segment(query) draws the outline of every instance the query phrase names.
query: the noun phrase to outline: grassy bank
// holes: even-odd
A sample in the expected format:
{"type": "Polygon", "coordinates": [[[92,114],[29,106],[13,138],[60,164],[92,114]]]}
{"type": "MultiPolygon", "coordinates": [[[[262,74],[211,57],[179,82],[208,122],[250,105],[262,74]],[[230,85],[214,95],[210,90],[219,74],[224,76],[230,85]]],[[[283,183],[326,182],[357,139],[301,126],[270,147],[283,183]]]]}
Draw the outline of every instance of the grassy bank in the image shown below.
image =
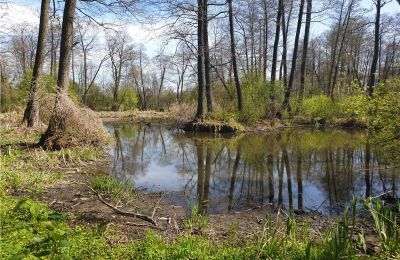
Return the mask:
{"type": "Polygon", "coordinates": [[[257,259],[329,259],[365,257],[400,258],[400,232],[396,217],[400,205],[396,205],[390,210],[375,199],[362,202],[369,215],[355,218],[356,204],[342,217],[336,220],[314,216],[295,217],[290,212],[282,211],[265,215],[265,211],[257,214],[251,212],[224,216],[200,216],[194,206],[191,215],[176,219],[176,224],[172,227],[160,220],[154,225],[124,216],[106,206],[97,199],[96,194],[101,194],[104,200],[120,209],[138,212],[157,217],[172,215],[177,209],[166,211],[168,206],[159,202],[159,197],[151,194],[143,194],[131,188],[128,183],[120,183],[113,178],[101,174],[101,168],[110,163],[101,148],[82,147],[57,151],[46,151],[32,145],[39,139],[41,130],[29,130],[18,127],[19,115],[0,115],[0,148],[1,152],[0,185],[0,214],[1,220],[0,259],[32,258],[57,259],[257,259]],[[251,220],[253,225],[238,221],[241,219],[251,220]],[[222,224],[228,227],[218,233],[216,227],[221,228],[222,224]],[[159,207],[163,209],[155,211],[159,207]]]}

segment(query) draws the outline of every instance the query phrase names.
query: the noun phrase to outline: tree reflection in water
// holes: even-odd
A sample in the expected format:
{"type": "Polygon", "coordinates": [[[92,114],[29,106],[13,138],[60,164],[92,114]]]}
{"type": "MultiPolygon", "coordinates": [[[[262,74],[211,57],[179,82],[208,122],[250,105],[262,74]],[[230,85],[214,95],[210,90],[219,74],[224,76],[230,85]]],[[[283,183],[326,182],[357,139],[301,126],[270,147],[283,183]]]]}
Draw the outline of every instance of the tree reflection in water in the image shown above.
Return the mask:
{"type": "Polygon", "coordinates": [[[134,186],[154,191],[165,191],[172,203],[188,207],[196,202],[201,213],[214,213],[240,210],[259,206],[280,207],[301,211],[316,210],[326,214],[341,214],[344,205],[351,203],[353,196],[361,198],[376,195],[389,190],[396,192],[397,181],[394,169],[385,166],[368,142],[366,135],[362,132],[335,130],[289,130],[278,133],[252,134],[240,136],[216,136],[212,134],[187,134],[180,131],[171,131],[161,126],[133,125],[107,125],[110,132],[114,134],[115,141],[109,151],[114,158],[111,173],[121,179],[131,181],[134,186]]]}

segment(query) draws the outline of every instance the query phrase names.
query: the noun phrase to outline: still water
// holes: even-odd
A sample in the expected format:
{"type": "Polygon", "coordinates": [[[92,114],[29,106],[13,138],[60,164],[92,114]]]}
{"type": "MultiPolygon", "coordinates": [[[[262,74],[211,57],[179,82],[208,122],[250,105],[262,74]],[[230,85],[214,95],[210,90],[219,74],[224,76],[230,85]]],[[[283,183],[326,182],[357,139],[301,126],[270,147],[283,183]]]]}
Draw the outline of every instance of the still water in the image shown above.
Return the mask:
{"type": "Polygon", "coordinates": [[[162,126],[155,126],[124,124],[109,124],[106,129],[115,137],[115,141],[111,146],[109,151],[113,158],[113,163],[109,173],[123,181],[130,182],[134,187],[154,192],[163,192],[170,202],[188,209],[196,203],[203,212],[216,213],[242,210],[260,206],[275,208],[280,207],[301,211],[317,211],[329,215],[337,215],[342,213],[344,206],[349,205],[354,197],[363,198],[380,194],[391,190],[395,191],[399,182],[395,175],[395,169],[384,166],[366,141],[366,134],[361,131],[297,129],[286,130],[275,133],[265,133],[249,134],[238,136],[185,133],[179,130],[172,130],[162,126]]]}

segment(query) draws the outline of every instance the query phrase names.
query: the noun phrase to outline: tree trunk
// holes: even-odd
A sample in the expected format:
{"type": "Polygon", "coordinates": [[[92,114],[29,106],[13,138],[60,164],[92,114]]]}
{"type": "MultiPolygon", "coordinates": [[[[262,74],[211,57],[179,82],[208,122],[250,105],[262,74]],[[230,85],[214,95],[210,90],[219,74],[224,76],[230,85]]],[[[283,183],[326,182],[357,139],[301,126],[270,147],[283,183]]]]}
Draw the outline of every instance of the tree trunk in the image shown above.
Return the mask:
{"type": "Polygon", "coordinates": [[[197,37],[198,35],[197,44],[197,65],[198,87],[198,96],[197,109],[196,118],[200,118],[204,117],[204,56],[203,45],[204,47],[203,38],[203,22],[204,18],[203,10],[204,0],[198,0],[198,28],[197,37]]]}
{"type": "Polygon", "coordinates": [[[50,0],[42,0],[39,30],[37,47],[35,61],[30,88],[29,97],[24,114],[23,120],[23,124],[25,124],[29,127],[36,127],[40,122],[39,113],[39,109],[37,87],[39,78],[42,73],[45,56],[45,52],[48,29],[49,17],[50,0]]]}
{"type": "Polygon", "coordinates": [[[59,70],[57,84],[57,92],[55,106],[46,131],[41,137],[39,144],[46,149],[60,149],[72,146],[91,145],[98,145],[105,142],[107,135],[103,127],[101,119],[91,110],[77,107],[73,101],[68,96],[69,73],[71,60],[71,56],[73,41],[73,24],[76,4],[76,0],[66,0],[64,10],[61,38],[60,51],[60,57],[59,70]]]}
{"type": "Polygon", "coordinates": [[[57,92],[63,92],[64,94],[68,92],[69,82],[69,72],[70,68],[71,56],[73,44],[73,25],[75,12],[76,0],[66,0],[65,3],[63,18],[61,39],[60,48],[60,55],[58,76],[57,85],[57,92]]]}
{"type": "Polygon", "coordinates": [[[210,57],[209,50],[208,29],[208,0],[203,0],[203,24],[203,28],[204,58],[204,69],[206,93],[206,97],[207,109],[209,113],[213,113],[213,107],[212,90],[210,72],[210,57]]]}
{"type": "MultiPolygon", "coordinates": [[[[166,67],[163,67],[162,70],[161,74],[161,78],[159,87],[158,92],[158,109],[160,109],[160,103],[162,88],[163,88],[164,80],[165,75],[166,67]]],[[[178,100],[179,98],[179,84],[178,86],[178,92],[177,90],[178,100]]]]}
{"type": "Polygon", "coordinates": [[[304,0],[300,1],[299,13],[297,23],[296,32],[295,37],[293,54],[292,58],[291,69],[290,73],[289,78],[288,86],[286,87],[283,105],[282,104],[282,109],[283,111],[287,109],[290,111],[290,108],[289,103],[292,87],[293,89],[294,78],[296,67],[297,58],[298,50],[298,46],[300,34],[302,23],[303,12],[304,6],[304,0]]]}
{"type": "Polygon", "coordinates": [[[342,53],[344,45],[346,38],[348,28],[352,10],[353,8],[354,1],[351,1],[348,7],[348,8],[344,21],[344,30],[342,36],[342,37],[339,48],[338,56],[336,60],[336,65],[334,62],[333,65],[335,67],[334,72],[334,74],[331,86],[330,87],[330,95],[333,100],[334,96],[334,91],[337,81],[337,77],[339,69],[339,64],[341,61],[342,53]]]}
{"type": "Polygon", "coordinates": [[[276,74],[277,60],[279,43],[280,33],[280,28],[281,20],[283,5],[283,0],[279,0],[278,7],[277,18],[276,22],[275,37],[273,49],[272,67],[271,72],[271,84],[274,84],[276,79],[276,74]]]}
{"type": "Polygon", "coordinates": [[[300,76],[300,81],[299,100],[302,101],[304,93],[305,87],[305,76],[306,72],[307,56],[310,28],[311,21],[312,5],[312,0],[307,0],[306,20],[303,44],[302,58],[300,76]]]}
{"type": "Polygon", "coordinates": [[[268,17],[267,0],[263,0],[264,21],[264,39],[263,46],[264,44],[263,53],[263,77],[265,83],[266,81],[267,66],[268,50],[268,17]]]}
{"type": "Polygon", "coordinates": [[[228,0],[229,16],[230,35],[231,49],[231,54],[235,84],[237,93],[238,108],[238,112],[243,110],[243,100],[240,82],[237,65],[236,55],[235,38],[234,34],[233,13],[232,0],[228,0]]]}
{"type": "Polygon", "coordinates": [[[374,37],[375,35],[374,44],[374,49],[373,56],[368,84],[368,92],[369,96],[372,96],[374,90],[375,78],[375,74],[377,69],[377,65],[379,53],[379,42],[380,22],[380,15],[382,4],[381,5],[381,0],[377,0],[376,3],[376,17],[375,22],[374,37]]]}
{"type": "MultiPolygon", "coordinates": [[[[281,18],[282,26],[281,24],[282,30],[282,40],[283,44],[282,57],[282,61],[281,61],[283,72],[282,76],[283,80],[283,84],[285,88],[287,85],[287,40],[288,28],[286,28],[285,9],[285,5],[283,5],[282,8],[282,13],[281,18]]],[[[289,23],[289,18],[288,21],[289,23]]]]}

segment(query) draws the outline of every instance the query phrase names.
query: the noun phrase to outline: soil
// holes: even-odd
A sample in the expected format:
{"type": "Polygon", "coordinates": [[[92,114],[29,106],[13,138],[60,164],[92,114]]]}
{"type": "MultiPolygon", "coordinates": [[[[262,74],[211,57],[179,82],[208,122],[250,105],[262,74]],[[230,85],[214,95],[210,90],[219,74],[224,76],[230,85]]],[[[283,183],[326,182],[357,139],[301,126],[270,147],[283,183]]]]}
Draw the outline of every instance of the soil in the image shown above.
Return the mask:
{"type": "MultiPolygon", "coordinates": [[[[171,204],[159,193],[153,193],[140,190],[135,191],[133,202],[127,205],[121,205],[117,208],[124,211],[139,213],[150,217],[156,207],[154,218],[157,222],[157,226],[137,218],[120,214],[103,203],[90,189],[87,184],[89,174],[103,174],[109,163],[108,160],[94,162],[90,165],[80,168],[64,170],[63,180],[47,188],[46,191],[38,195],[37,199],[48,205],[54,211],[64,213],[72,226],[79,225],[105,227],[112,227],[118,231],[118,240],[111,243],[123,243],[144,238],[149,230],[153,230],[167,241],[172,241],[183,234],[188,233],[205,236],[214,241],[222,241],[228,238],[232,239],[232,230],[235,229],[234,237],[244,243],[252,240],[256,234],[260,234],[265,222],[265,217],[268,213],[275,223],[278,216],[277,211],[259,207],[237,212],[232,212],[223,214],[207,215],[208,222],[207,227],[201,230],[189,230],[184,227],[184,220],[187,216],[184,208],[171,204]]],[[[310,225],[312,237],[317,244],[328,227],[334,226],[338,219],[334,217],[323,216],[316,213],[302,213],[294,216],[299,226],[310,225]]],[[[357,230],[362,228],[366,235],[366,239],[369,251],[373,252],[377,250],[377,238],[373,235],[367,235],[373,233],[371,222],[368,220],[357,226],[357,230]]],[[[284,228],[284,217],[280,216],[280,222],[284,228]]],[[[111,200],[104,196],[104,200],[112,204],[111,200]]]]}

